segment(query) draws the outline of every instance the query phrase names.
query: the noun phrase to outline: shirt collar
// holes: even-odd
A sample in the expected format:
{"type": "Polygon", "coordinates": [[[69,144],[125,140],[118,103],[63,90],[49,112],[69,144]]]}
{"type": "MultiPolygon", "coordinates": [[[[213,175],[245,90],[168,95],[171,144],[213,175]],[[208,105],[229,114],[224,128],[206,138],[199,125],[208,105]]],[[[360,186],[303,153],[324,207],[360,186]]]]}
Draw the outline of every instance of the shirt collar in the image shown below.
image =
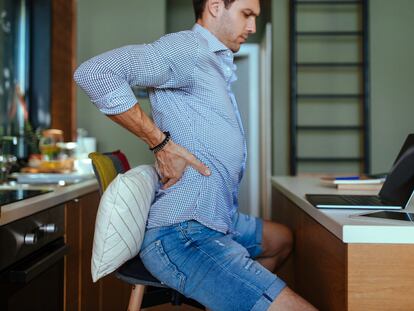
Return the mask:
{"type": "Polygon", "coordinates": [[[208,44],[210,51],[214,52],[225,51],[230,51],[228,47],[227,47],[215,36],[208,30],[199,24],[197,23],[193,26],[192,30],[198,33],[205,38],[208,43],[208,44]]]}

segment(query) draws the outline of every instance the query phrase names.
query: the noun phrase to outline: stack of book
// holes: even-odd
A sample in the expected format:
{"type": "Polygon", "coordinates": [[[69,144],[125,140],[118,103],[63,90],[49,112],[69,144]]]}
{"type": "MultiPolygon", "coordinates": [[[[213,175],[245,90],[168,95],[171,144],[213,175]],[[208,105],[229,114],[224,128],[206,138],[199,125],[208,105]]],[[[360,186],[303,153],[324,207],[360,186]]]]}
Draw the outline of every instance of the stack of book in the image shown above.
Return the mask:
{"type": "Polygon", "coordinates": [[[323,185],[336,187],[339,190],[354,190],[375,191],[379,191],[381,188],[385,180],[385,177],[377,178],[372,178],[365,176],[340,176],[338,177],[322,177],[321,182],[323,185]]]}

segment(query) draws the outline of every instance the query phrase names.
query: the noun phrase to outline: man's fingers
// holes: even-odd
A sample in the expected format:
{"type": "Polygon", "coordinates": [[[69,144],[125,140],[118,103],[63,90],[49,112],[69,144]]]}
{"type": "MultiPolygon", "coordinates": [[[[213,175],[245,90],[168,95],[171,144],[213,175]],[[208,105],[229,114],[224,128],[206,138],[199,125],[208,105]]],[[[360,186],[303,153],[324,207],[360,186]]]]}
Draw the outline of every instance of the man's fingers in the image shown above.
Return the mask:
{"type": "Polygon", "coordinates": [[[165,189],[163,190],[167,189],[173,185],[179,180],[177,179],[169,179],[168,182],[167,182],[163,185],[162,189],[165,189]]]}
{"type": "Polygon", "coordinates": [[[211,172],[209,168],[195,157],[195,156],[191,154],[187,159],[188,163],[201,174],[205,176],[210,176],[211,174],[211,172]]]}
{"type": "Polygon", "coordinates": [[[172,149],[175,152],[168,152],[168,148],[165,148],[164,153],[160,153],[157,157],[157,164],[160,160],[162,164],[160,168],[159,166],[158,172],[160,176],[163,183],[167,182],[169,183],[170,178],[177,180],[171,184],[173,184],[180,179],[186,168],[189,165],[195,169],[201,174],[205,176],[211,176],[211,171],[207,166],[201,162],[192,154],[186,149],[171,142],[170,146],[176,147],[172,149]],[[166,176],[168,181],[163,182],[166,176]],[[166,173],[168,170],[169,174],[166,173]]]}

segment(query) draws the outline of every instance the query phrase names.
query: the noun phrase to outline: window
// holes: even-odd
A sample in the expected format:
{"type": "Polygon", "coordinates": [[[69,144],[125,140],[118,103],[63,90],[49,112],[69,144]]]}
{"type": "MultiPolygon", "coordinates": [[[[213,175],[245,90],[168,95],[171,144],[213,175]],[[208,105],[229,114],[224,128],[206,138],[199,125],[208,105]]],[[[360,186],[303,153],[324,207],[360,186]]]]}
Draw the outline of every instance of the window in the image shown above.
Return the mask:
{"type": "Polygon", "coordinates": [[[7,135],[18,137],[18,145],[7,151],[15,154],[20,158],[26,158],[28,153],[24,139],[27,126],[29,121],[33,128],[41,127],[46,128],[50,123],[50,23],[51,19],[50,0],[0,0],[0,136],[7,135]]]}

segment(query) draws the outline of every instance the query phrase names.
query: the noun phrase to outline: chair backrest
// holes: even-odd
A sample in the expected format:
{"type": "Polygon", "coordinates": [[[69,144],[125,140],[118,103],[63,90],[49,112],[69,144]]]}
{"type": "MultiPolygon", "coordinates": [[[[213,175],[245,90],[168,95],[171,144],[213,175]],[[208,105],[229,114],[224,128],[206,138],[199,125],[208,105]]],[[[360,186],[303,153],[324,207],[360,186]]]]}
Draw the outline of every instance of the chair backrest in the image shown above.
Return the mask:
{"type": "Polygon", "coordinates": [[[88,155],[92,162],[93,169],[96,177],[98,181],[100,193],[102,194],[115,177],[120,173],[124,173],[130,169],[130,166],[126,157],[119,149],[115,151],[106,153],[93,152],[88,155]]]}
{"type": "Polygon", "coordinates": [[[158,176],[153,166],[149,165],[140,165],[130,170],[125,156],[123,160],[119,159],[120,151],[108,153],[102,153],[96,152],[89,154],[101,193],[101,198],[96,216],[91,264],[91,271],[94,282],[117,269],[127,261],[135,257],[138,253],[142,244],[149,210],[159,183],[158,176]]]}

